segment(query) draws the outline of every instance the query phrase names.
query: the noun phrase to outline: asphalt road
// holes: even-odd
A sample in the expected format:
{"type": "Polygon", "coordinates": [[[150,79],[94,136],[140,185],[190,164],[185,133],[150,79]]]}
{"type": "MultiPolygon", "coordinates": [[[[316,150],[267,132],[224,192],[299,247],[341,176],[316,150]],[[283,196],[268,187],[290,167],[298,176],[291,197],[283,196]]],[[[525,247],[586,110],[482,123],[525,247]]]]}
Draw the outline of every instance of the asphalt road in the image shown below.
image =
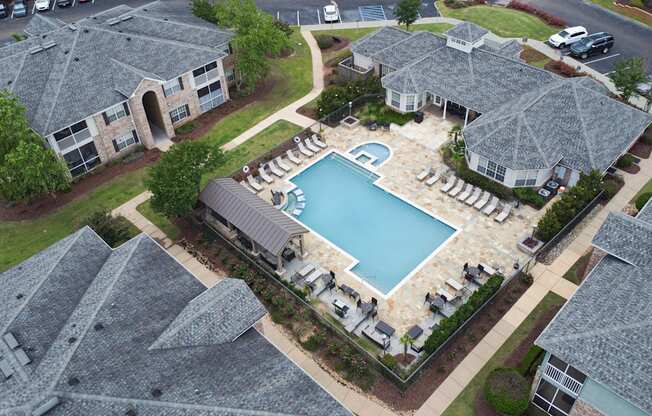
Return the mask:
{"type": "Polygon", "coordinates": [[[588,65],[603,74],[607,74],[613,71],[614,65],[618,60],[638,56],[645,58],[648,73],[652,74],[652,29],[650,29],[591,3],[587,3],[581,0],[523,0],[526,2],[535,5],[540,8],[567,21],[570,26],[580,25],[586,27],[589,33],[604,31],[613,34],[616,41],[614,47],[605,55],[595,55],[585,60],[588,65]]]}

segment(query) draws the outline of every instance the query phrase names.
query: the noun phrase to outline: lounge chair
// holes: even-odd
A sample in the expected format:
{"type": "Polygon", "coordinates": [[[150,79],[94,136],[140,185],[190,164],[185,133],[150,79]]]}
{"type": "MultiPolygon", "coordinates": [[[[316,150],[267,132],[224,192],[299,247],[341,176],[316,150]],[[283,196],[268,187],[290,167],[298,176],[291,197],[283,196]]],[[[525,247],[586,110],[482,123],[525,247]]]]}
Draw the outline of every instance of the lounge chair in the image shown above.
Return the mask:
{"type": "Polygon", "coordinates": [[[252,189],[257,192],[259,192],[263,190],[263,188],[256,180],[252,175],[248,175],[247,178],[247,182],[252,189]]]}
{"type": "Polygon", "coordinates": [[[327,144],[321,141],[319,136],[317,134],[313,134],[312,137],[312,139],[315,145],[323,149],[327,148],[327,144]]]}
{"type": "Polygon", "coordinates": [[[502,223],[507,219],[510,214],[513,205],[508,203],[503,205],[502,211],[493,219],[499,223],[502,223]]]}
{"type": "Polygon", "coordinates": [[[286,164],[285,163],[282,158],[281,156],[277,156],[274,160],[279,167],[283,170],[287,172],[291,171],[291,167],[286,164]]]}
{"type": "Polygon", "coordinates": [[[467,184],[465,190],[456,198],[460,201],[464,201],[470,196],[474,189],[474,186],[470,184],[467,184]]]}
{"type": "Polygon", "coordinates": [[[276,166],[273,162],[269,162],[268,165],[272,174],[280,178],[284,176],[285,172],[276,166]]]}
{"type": "Polygon", "coordinates": [[[310,150],[305,147],[303,142],[299,142],[298,145],[299,151],[304,155],[308,157],[310,157],[314,155],[314,153],[310,150]]]}
{"type": "Polygon", "coordinates": [[[286,153],[287,156],[290,161],[296,165],[300,165],[301,163],[301,159],[297,158],[292,150],[287,150],[286,153]]]}
{"type": "Polygon", "coordinates": [[[311,151],[315,153],[317,153],[321,151],[321,148],[318,147],[311,142],[310,138],[307,138],[305,141],[306,147],[311,151]]]}
{"type": "Polygon", "coordinates": [[[267,173],[264,168],[264,166],[261,166],[259,170],[259,175],[265,182],[269,184],[273,183],[274,179],[270,176],[267,173]]]}
{"type": "Polygon", "coordinates": [[[452,197],[456,197],[462,190],[465,185],[465,183],[464,181],[460,179],[457,183],[453,189],[448,192],[448,195],[452,197]]]}
{"type": "Polygon", "coordinates": [[[433,173],[433,171],[432,167],[428,167],[424,169],[419,173],[418,173],[416,177],[419,182],[420,180],[420,182],[424,180],[433,173]]]}
{"type": "Polygon", "coordinates": [[[443,169],[439,169],[434,172],[433,176],[432,176],[426,180],[425,184],[428,186],[432,186],[434,184],[438,181],[439,181],[443,174],[444,170],[443,169]]]}
{"type": "Polygon", "coordinates": [[[255,194],[259,191],[252,189],[244,180],[239,182],[244,188],[255,194]]]}
{"type": "Polygon", "coordinates": [[[474,205],[478,200],[482,194],[482,190],[478,187],[476,187],[473,193],[469,198],[465,200],[465,204],[469,205],[470,206],[474,205]]]}
{"type": "Polygon", "coordinates": [[[457,181],[458,177],[454,176],[448,180],[441,189],[442,192],[446,193],[450,191],[455,185],[457,181]]]}
{"type": "Polygon", "coordinates": [[[316,266],[312,263],[307,263],[303,268],[298,271],[298,275],[302,277],[306,277],[307,276],[316,269],[316,266]]]}
{"type": "Polygon", "coordinates": [[[487,216],[492,214],[496,209],[500,200],[496,197],[494,195],[488,205],[484,208],[482,212],[487,216]]]}
{"type": "Polygon", "coordinates": [[[491,196],[491,192],[485,191],[480,199],[474,204],[474,208],[481,210],[488,202],[491,196]]]}

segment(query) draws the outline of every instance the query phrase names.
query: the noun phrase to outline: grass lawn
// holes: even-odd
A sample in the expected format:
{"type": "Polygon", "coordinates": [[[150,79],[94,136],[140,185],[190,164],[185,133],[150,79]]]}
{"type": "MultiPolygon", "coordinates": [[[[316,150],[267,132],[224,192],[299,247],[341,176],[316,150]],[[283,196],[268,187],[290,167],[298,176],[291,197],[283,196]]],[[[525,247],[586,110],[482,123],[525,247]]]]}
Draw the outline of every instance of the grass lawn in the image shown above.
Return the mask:
{"type": "Polygon", "coordinates": [[[374,103],[369,103],[357,111],[355,115],[361,120],[361,123],[365,124],[370,121],[375,121],[381,123],[394,123],[399,125],[403,125],[409,121],[414,120],[414,115],[410,113],[402,114],[393,110],[382,102],[372,102],[374,103]]]}
{"type": "MultiPolygon", "coordinates": [[[[652,26],[652,17],[642,12],[614,5],[613,0],[591,0],[591,2],[605,8],[620,14],[634,19],[649,26],[652,26]]],[[[640,0],[636,0],[639,2],[640,4],[640,0]]]]}
{"type": "Polygon", "coordinates": [[[148,200],[137,206],[137,211],[144,216],[155,225],[168,236],[171,240],[176,241],[180,235],[180,231],[177,226],[170,221],[165,216],[154,211],[151,206],[150,200],[148,200]]]}
{"type": "Polygon", "coordinates": [[[98,207],[114,208],[122,204],[145,190],[144,181],[147,169],[141,169],[121,176],[100,186],[92,192],[87,194],[52,213],[39,219],[14,222],[0,222],[0,271],[4,271],[13,265],[29,257],[78,229],[81,221],[98,207]]]}
{"type": "Polygon", "coordinates": [[[652,179],[646,183],[638,192],[634,197],[631,201],[635,201],[641,194],[652,192],[652,179]]]}
{"type": "Polygon", "coordinates": [[[489,373],[496,368],[504,366],[506,361],[509,357],[514,349],[527,337],[539,318],[553,307],[564,303],[564,299],[550,291],[537,306],[526,318],[505,342],[503,345],[476,375],[445,411],[442,416],[467,416],[475,414],[474,406],[476,395],[483,390],[484,382],[489,373]]]}
{"type": "Polygon", "coordinates": [[[581,284],[581,277],[577,275],[579,271],[584,270],[591,257],[591,251],[581,256],[567,271],[563,276],[563,278],[577,285],[581,284]]]}
{"type": "Polygon", "coordinates": [[[527,37],[532,39],[545,40],[551,35],[559,31],[561,29],[548,25],[536,16],[519,11],[505,8],[480,5],[467,7],[459,9],[453,9],[448,7],[442,2],[437,2],[437,5],[442,15],[446,17],[450,17],[472,22],[485,28],[502,37],[527,37]]]}
{"type": "Polygon", "coordinates": [[[521,54],[521,58],[525,60],[525,62],[533,66],[540,68],[544,68],[544,66],[552,60],[547,56],[536,50],[524,44],[521,54]]]}

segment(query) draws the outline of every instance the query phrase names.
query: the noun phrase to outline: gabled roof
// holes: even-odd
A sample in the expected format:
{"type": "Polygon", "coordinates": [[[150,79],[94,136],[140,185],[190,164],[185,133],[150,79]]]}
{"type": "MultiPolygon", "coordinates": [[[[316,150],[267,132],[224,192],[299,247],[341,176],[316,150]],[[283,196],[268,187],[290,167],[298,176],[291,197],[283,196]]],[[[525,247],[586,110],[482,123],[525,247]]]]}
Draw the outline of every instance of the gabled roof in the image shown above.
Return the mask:
{"type": "Polygon", "coordinates": [[[535,342],[547,351],[560,358],[642,410],[652,414],[652,366],[650,359],[652,351],[652,273],[649,268],[652,251],[652,239],[649,234],[652,223],[652,204],[648,203],[635,219],[619,213],[610,215],[593,240],[596,247],[606,249],[609,254],[596,265],[577,290],[535,342]]]}
{"type": "Polygon", "coordinates": [[[368,57],[380,51],[412,36],[412,33],[391,26],[387,26],[367,35],[356,41],[350,46],[353,53],[368,57]]]}
{"type": "Polygon", "coordinates": [[[474,43],[476,42],[485,35],[489,33],[489,31],[473,23],[467,22],[462,22],[450,29],[445,32],[445,36],[451,37],[465,41],[470,43],[474,43]]]}
{"type": "Polygon", "coordinates": [[[168,80],[226,55],[223,51],[232,36],[231,32],[208,26],[192,18],[182,19],[167,6],[157,1],[138,8],[122,5],[83,19],[71,25],[62,26],[54,19],[37,15],[31,19],[35,28],[27,27],[35,34],[24,41],[0,48],[0,88],[7,88],[16,94],[27,108],[27,117],[33,129],[46,136],[129,98],[138,84],[133,78],[143,78],[145,73],[153,75],[153,79],[168,80]],[[130,75],[125,77],[125,68],[137,68],[130,75]],[[123,66],[116,71],[116,62],[123,66]]]}
{"type": "Polygon", "coordinates": [[[7,360],[14,373],[8,380],[0,375],[0,414],[30,415],[45,402],[53,401],[54,407],[47,412],[47,416],[69,416],[86,415],[103,416],[128,414],[174,416],[197,415],[214,416],[252,414],[275,414],[317,416],[351,414],[251,326],[265,311],[243,280],[225,279],[208,290],[187,270],[147,235],[141,234],[112,251],[90,228],[85,228],[0,275],[0,355],[7,360]],[[32,362],[23,366],[1,338],[10,331],[32,362]]]}
{"type": "Polygon", "coordinates": [[[275,255],[279,255],[285,247],[291,238],[308,232],[308,230],[293,219],[278,210],[268,203],[251,192],[231,178],[218,178],[210,181],[202,191],[199,198],[202,203],[224,218],[265,249],[275,255]]]}
{"type": "Polygon", "coordinates": [[[24,32],[29,36],[39,36],[43,34],[47,33],[60,28],[66,26],[66,23],[56,18],[47,16],[37,13],[32,16],[27,24],[24,29],[24,32]]]}
{"type": "Polygon", "coordinates": [[[515,170],[552,168],[560,161],[567,167],[587,173],[594,169],[605,171],[640,135],[652,121],[650,115],[606,96],[596,81],[588,78],[573,78],[554,82],[529,92],[506,103],[485,114],[464,129],[464,138],[469,150],[497,163],[515,170]]]}
{"type": "Polygon", "coordinates": [[[372,59],[377,62],[395,69],[401,68],[417,60],[421,59],[424,55],[424,51],[430,51],[437,48],[443,47],[446,43],[445,39],[430,32],[414,32],[412,35],[398,42],[394,43],[372,55],[372,59]]]}

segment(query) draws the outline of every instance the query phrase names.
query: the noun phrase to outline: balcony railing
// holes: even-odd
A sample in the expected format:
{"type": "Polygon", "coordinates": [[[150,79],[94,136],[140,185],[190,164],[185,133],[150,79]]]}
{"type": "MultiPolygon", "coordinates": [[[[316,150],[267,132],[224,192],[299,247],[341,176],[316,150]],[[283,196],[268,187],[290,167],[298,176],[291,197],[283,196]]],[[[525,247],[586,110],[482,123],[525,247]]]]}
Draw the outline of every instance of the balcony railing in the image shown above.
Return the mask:
{"type": "Polygon", "coordinates": [[[373,69],[373,67],[367,68],[361,67],[354,64],[354,61],[352,56],[346,58],[338,64],[341,67],[347,70],[352,71],[360,75],[366,75],[370,73],[373,69]]]}
{"type": "Polygon", "coordinates": [[[577,396],[582,388],[583,384],[563,372],[555,367],[548,363],[546,366],[544,373],[547,377],[555,381],[556,383],[577,396]]]}

